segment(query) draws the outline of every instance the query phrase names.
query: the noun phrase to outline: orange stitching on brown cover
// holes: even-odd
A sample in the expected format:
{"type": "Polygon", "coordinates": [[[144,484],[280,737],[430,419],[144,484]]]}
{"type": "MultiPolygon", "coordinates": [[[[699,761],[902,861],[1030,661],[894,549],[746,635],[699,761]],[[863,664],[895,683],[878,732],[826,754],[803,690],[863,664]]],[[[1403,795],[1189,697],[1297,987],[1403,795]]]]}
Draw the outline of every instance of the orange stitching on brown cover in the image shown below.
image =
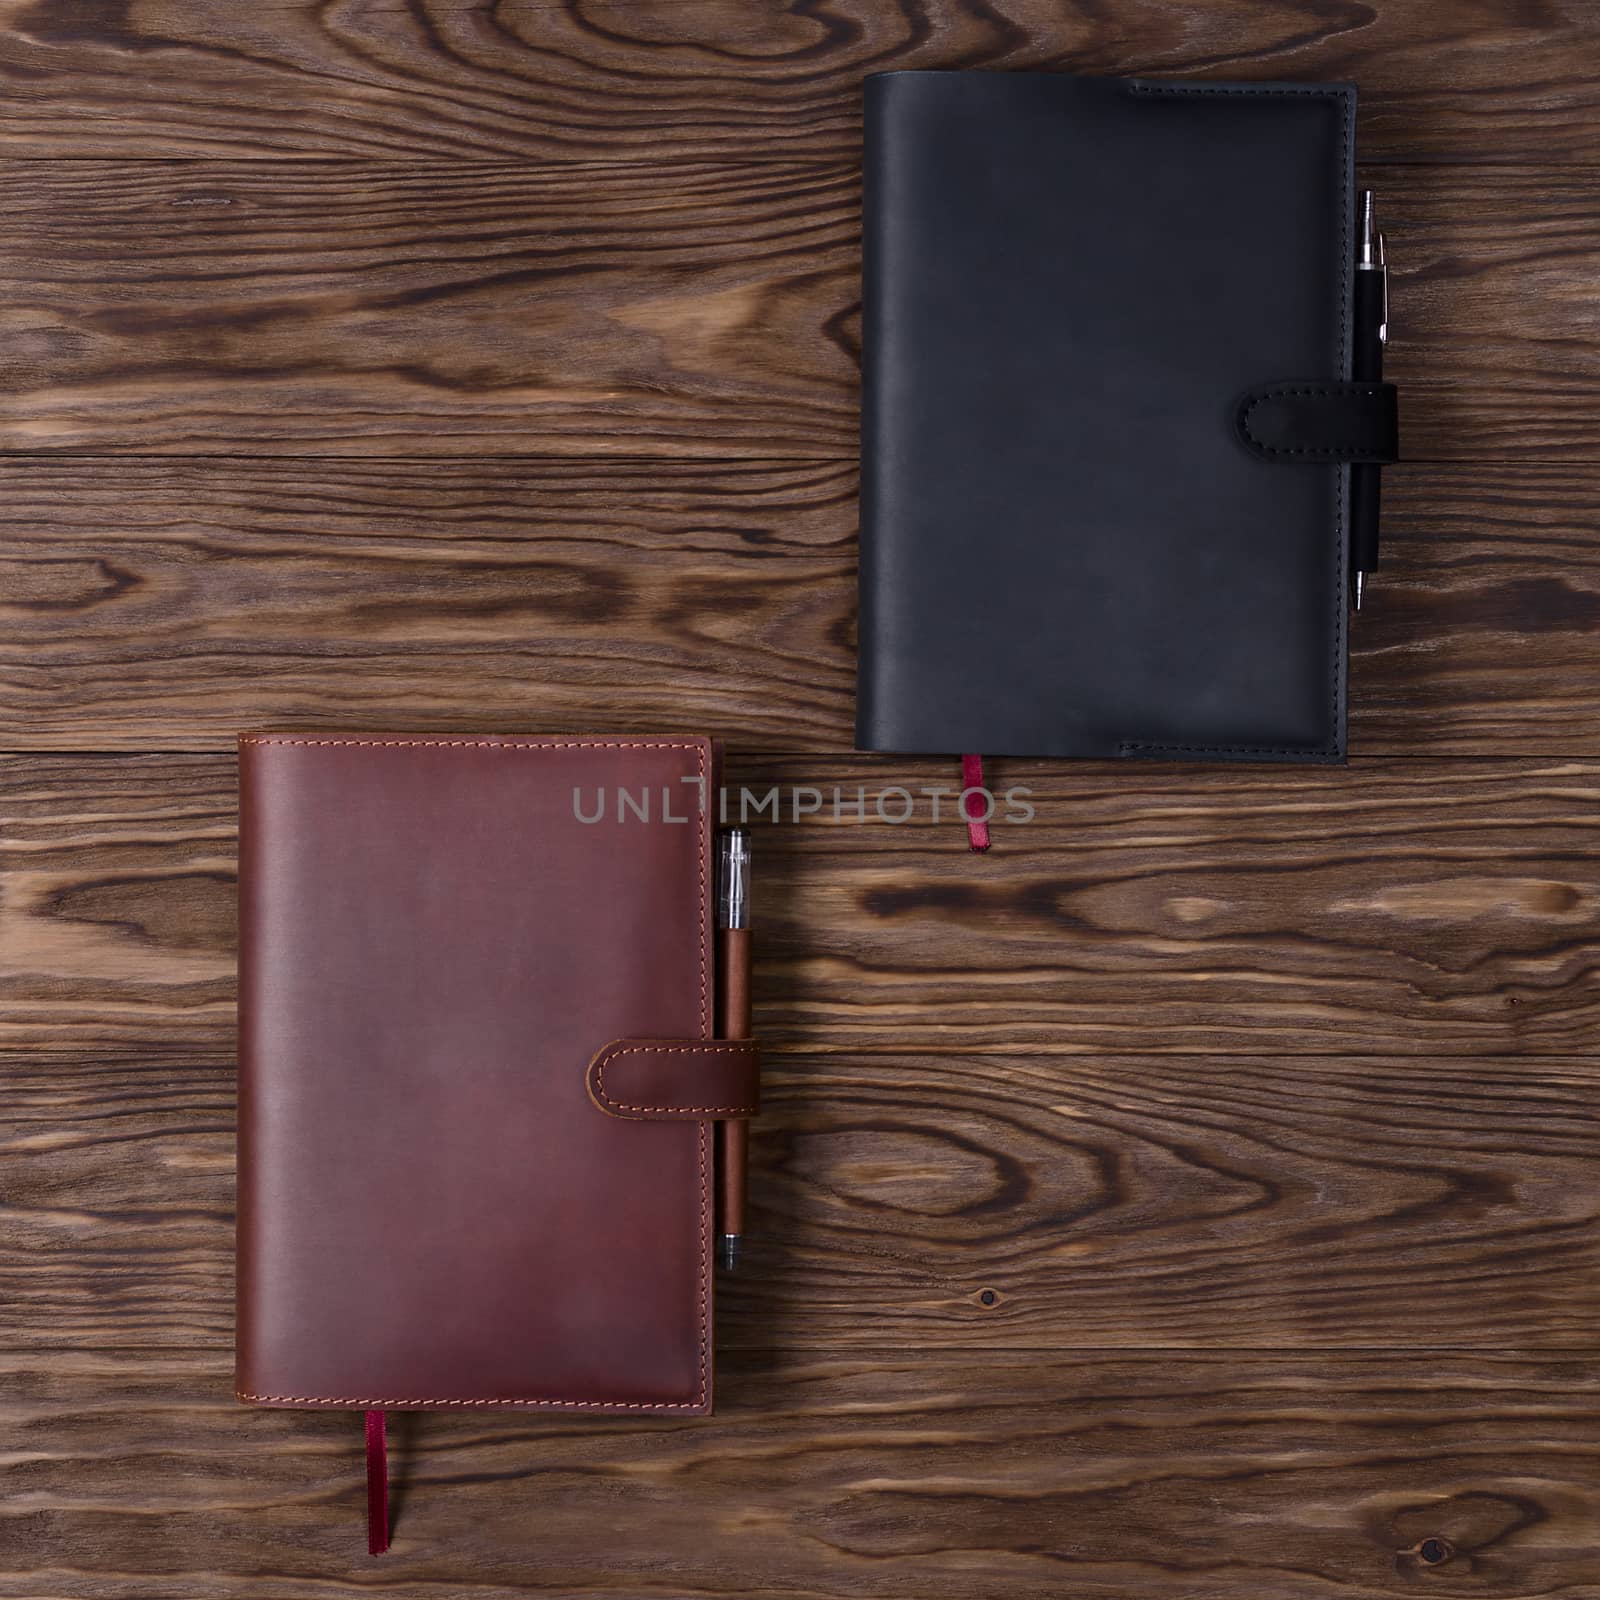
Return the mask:
{"type": "MultiPolygon", "coordinates": [[[[699,1174],[701,1195],[700,1268],[698,1291],[699,1323],[699,1366],[695,1398],[685,1402],[636,1402],[484,1398],[468,1400],[292,1396],[264,1396],[236,1390],[236,1399],[263,1404],[313,1404],[356,1407],[507,1407],[638,1410],[642,1411],[699,1410],[707,1403],[710,1330],[709,1270],[711,1219],[711,1190],[707,1167],[708,1129],[702,1124],[699,1141],[699,1174]]],[[[470,740],[466,739],[303,738],[266,735],[240,735],[239,745],[285,745],[307,747],[495,748],[508,751],[610,749],[694,750],[702,789],[702,816],[710,816],[703,799],[706,776],[705,747],[702,743],[680,741],[572,740],[517,741],[519,736],[470,740]]],[[[698,858],[699,902],[698,930],[701,1027],[709,1034],[711,1024],[708,1001],[706,921],[709,912],[706,889],[708,822],[702,825],[698,858]]]]}
{"type": "Polygon", "coordinates": [[[602,1051],[593,1064],[596,1096],[607,1106],[622,1112],[722,1116],[753,1116],[757,1114],[756,1106],[653,1106],[621,1101],[606,1093],[604,1086],[604,1071],[608,1062],[630,1054],[754,1054],[754,1044],[745,1040],[708,1040],[700,1043],[685,1045],[651,1044],[630,1045],[602,1051]]]}

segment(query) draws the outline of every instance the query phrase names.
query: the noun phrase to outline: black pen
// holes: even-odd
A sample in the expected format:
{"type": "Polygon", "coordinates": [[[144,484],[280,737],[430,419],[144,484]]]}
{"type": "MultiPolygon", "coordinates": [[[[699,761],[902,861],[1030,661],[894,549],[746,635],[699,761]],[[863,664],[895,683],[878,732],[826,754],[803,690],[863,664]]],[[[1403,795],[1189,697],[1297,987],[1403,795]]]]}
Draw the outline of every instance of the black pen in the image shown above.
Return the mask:
{"type": "MultiPolygon", "coordinates": [[[[1354,346],[1351,377],[1357,382],[1374,383],[1382,380],[1384,348],[1388,338],[1388,273],[1384,235],[1376,228],[1372,190],[1360,190],[1360,239],[1354,295],[1354,346]]],[[[1361,611],[1367,577],[1379,564],[1380,467],[1372,463],[1353,463],[1350,468],[1350,557],[1353,609],[1361,611]]]]}

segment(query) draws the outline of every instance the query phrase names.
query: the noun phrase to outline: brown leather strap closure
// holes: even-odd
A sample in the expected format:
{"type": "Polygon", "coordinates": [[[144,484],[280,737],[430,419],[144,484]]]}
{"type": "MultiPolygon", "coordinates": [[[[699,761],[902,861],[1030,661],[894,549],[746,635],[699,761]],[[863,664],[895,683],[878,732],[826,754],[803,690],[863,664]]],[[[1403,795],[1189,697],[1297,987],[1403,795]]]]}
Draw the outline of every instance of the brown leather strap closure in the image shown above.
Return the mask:
{"type": "Polygon", "coordinates": [[[620,1118],[639,1120],[727,1120],[753,1117],[759,1112],[759,1057],[757,1045],[751,1040],[620,1039],[603,1046],[588,1065],[587,1084],[590,1097],[601,1110],[620,1118]]]}

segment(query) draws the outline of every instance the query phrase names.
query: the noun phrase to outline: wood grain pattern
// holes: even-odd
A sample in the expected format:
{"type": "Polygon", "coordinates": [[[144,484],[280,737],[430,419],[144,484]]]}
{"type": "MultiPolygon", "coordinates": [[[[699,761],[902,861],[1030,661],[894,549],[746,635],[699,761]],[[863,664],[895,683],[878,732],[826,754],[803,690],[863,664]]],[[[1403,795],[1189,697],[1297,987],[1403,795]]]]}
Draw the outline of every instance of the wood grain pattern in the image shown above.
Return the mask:
{"type": "Polygon", "coordinates": [[[1526,188],[1507,170],[1479,171],[1467,179],[1450,169],[1420,168],[1402,182],[1383,179],[1384,226],[1393,249],[1393,357],[1384,366],[1403,391],[1401,452],[1411,459],[1594,459],[1600,435],[1595,419],[1600,398],[1600,309],[1577,285],[1592,277],[1600,260],[1593,210],[1597,187],[1589,174],[1569,181],[1554,173],[1532,174],[1526,188]],[[1507,240],[1495,218],[1509,207],[1520,213],[1524,232],[1519,244],[1507,240]]]}
{"type": "Polygon", "coordinates": [[[18,163],[0,166],[10,224],[0,218],[0,252],[11,302],[0,394],[0,450],[126,450],[170,456],[223,451],[343,455],[567,453],[853,457],[855,366],[849,308],[857,296],[858,175],[845,164],[465,166],[422,167],[297,163],[18,163]]]}
{"type": "MultiPolygon", "coordinates": [[[[7,203],[0,225],[7,302],[0,370],[0,451],[399,456],[557,454],[855,460],[860,191],[852,162],[476,164],[0,162],[7,203]]],[[[1522,169],[1395,168],[1384,174],[1385,218],[1395,270],[1392,373],[1405,395],[1401,444],[1409,460],[1600,460],[1600,328],[1590,288],[1600,264],[1600,201],[1588,176],[1522,169]]]]}
{"type": "Polygon", "coordinates": [[[404,717],[413,728],[589,727],[598,716],[628,715],[661,726],[704,725],[733,741],[849,747],[853,720],[856,472],[853,465],[665,461],[462,463],[249,461],[0,461],[0,490],[10,526],[1,535],[0,737],[10,746],[227,749],[238,729],[274,722],[404,717]]]}
{"type": "Polygon", "coordinates": [[[880,758],[825,763],[796,758],[749,765],[751,784],[815,785],[827,796],[822,821],[772,829],[763,860],[764,957],[757,992],[767,1035],[805,1047],[898,1049],[900,1040],[942,1049],[1429,1054],[1568,1053],[1588,1050],[1598,1014],[1595,770],[1581,764],[1386,762],[1331,771],[1236,767],[1227,769],[993,762],[987,771],[996,792],[1030,787],[1034,821],[1010,826],[1002,805],[993,849],[976,864],[949,823],[933,824],[925,801],[909,826],[833,824],[833,786],[843,797],[952,782],[947,765],[880,758]]]}
{"type": "Polygon", "coordinates": [[[72,1051],[25,1057],[10,1052],[0,1062],[7,1112],[0,1138],[6,1225],[0,1236],[0,1350],[109,1347],[232,1348],[235,1077],[233,1061],[197,1060],[175,1051],[89,1053],[72,1051]]]}
{"type": "Polygon", "coordinates": [[[376,1584],[414,1600],[498,1600],[516,1593],[914,1600],[955,1591],[973,1600],[1111,1600],[1159,1594],[1222,1600],[1376,1600],[1418,1593],[1588,1600],[1600,1554],[1600,1385],[1593,1364],[1575,1360],[1207,1355],[1145,1357],[982,1353],[937,1357],[882,1350],[872,1358],[726,1362],[717,1419],[583,1421],[485,1414],[405,1416],[393,1428],[401,1482],[395,1546],[377,1575],[362,1553],[359,1420],[348,1414],[257,1411],[232,1404],[225,1360],[214,1353],[0,1357],[0,1425],[9,1441],[0,1595],[46,1600],[92,1593],[127,1600],[259,1600],[368,1594],[376,1584]]]}
{"type": "MultiPolygon", "coordinates": [[[[612,715],[643,725],[713,727],[736,748],[847,751],[853,746],[856,474],[853,464],[567,460],[492,462],[97,461],[0,458],[0,619],[0,737],[9,748],[227,750],[240,727],[405,718],[417,730],[585,727],[612,715]]],[[[1351,744],[1354,754],[1600,757],[1600,688],[1593,639],[1600,612],[1600,470],[1583,467],[1403,466],[1387,474],[1385,561],[1353,637],[1351,744]]]]}
{"type": "MultiPolygon", "coordinates": [[[[1396,762],[1342,770],[996,763],[994,787],[1030,786],[1034,823],[996,826],[996,848],[975,860],[949,817],[935,826],[925,797],[908,824],[852,823],[847,808],[864,789],[870,816],[887,788],[950,785],[953,773],[936,761],[740,757],[729,778],[759,801],[780,784],[788,821],[756,819],[761,872],[756,1000],[762,1038],[800,1052],[941,1049],[1050,1053],[1370,1053],[1394,1055],[1563,1055],[1587,1052],[1600,1011],[1600,769],[1584,763],[1396,762]],[[819,790],[823,810],[793,822],[795,789],[819,790]],[[831,819],[837,786],[845,821],[831,819]]],[[[0,1030],[11,1043],[232,1045],[234,769],[227,758],[8,758],[5,900],[0,922],[0,1030]]]]}
{"type": "Polygon", "coordinates": [[[411,1600],[505,1600],[527,1592],[621,1600],[1395,1600],[1424,1591],[1507,1600],[1600,1600],[1595,1038],[1600,957],[1600,312],[1600,7],[1574,0],[1236,0],[23,0],[0,4],[0,1430],[0,1600],[332,1600],[383,1588],[411,1600]],[[953,783],[949,764],[851,755],[861,76],[905,65],[1361,82],[1361,159],[1381,192],[1395,266],[1393,374],[1404,388],[1403,467],[1386,475],[1386,558],[1353,653],[1352,767],[1343,772],[994,763],[995,786],[1029,785],[1038,815],[975,860],[951,822],[833,823],[828,794],[953,783]],[[758,828],[758,1025],[769,1046],[748,1274],[721,1289],[718,1417],[701,1421],[397,1417],[397,1549],[375,1568],[361,1554],[360,1430],[352,1416],[251,1412],[230,1401],[235,729],[403,723],[418,729],[707,726],[730,740],[736,786],[814,786],[823,812],[758,828]]]}
{"type": "Polygon", "coordinates": [[[1494,464],[1455,467],[1399,466],[1385,470],[1383,557],[1365,609],[1351,631],[1350,747],[1356,760],[1373,755],[1463,755],[1588,756],[1600,722],[1588,694],[1598,684],[1596,632],[1600,624],[1600,475],[1585,467],[1494,464]]]}
{"type": "MultiPolygon", "coordinates": [[[[1589,1061],[941,1055],[780,1057],[769,1063],[753,1145],[752,1218],[745,1270],[719,1287],[718,1348],[764,1355],[913,1349],[1345,1348],[1591,1350],[1600,1297],[1600,1176],[1595,1165],[1600,1069],[1589,1061]]],[[[0,1349],[232,1347],[233,1070],[231,1060],[153,1049],[7,1059],[7,1128],[0,1136],[8,1225],[0,1240],[0,1349]]]]}
{"type": "Polygon", "coordinates": [[[6,777],[0,823],[0,1019],[37,1043],[78,1043],[86,997],[93,993],[102,1024],[119,1015],[111,1031],[125,1038],[146,1033],[151,999],[164,994],[169,1025],[164,1042],[182,1042],[170,1019],[184,1015],[231,1051],[234,970],[236,794],[231,764],[130,758],[126,764],[67,757],[45,769],[0,759],[6,777]]]}
{"type": "Polygon", "coordinates": [[[847,1349],[884,1342],[919,1351],[947,1343],[1035,1349],[1434,1347],[1573,1348],[1592,1353],[1600,1292],[1600,1174],[1596,1168],[1595,1069],[1588,1063],[1317,1058],[961,1056],[944,1053],[916,1058],[781,1058],[770,1071],[755,1143],[750,1272],[723,1285],[720,1318],[730,1346],[847,1349]]]}
{"type": "Polygon", "coordinates": [[[0,105],[0,141],[16,155],[52,157],[517,157],[799,155],[853,155],[858,141],[859,80],[867,72],[899,68],[955,67],[1259,79],[1353,79],[1362,85],[1361,145],[1372,160],[1593,160],[1600,156],[1600,19],[1579,0],[1394,0],[1316,8],[1290,0],[1248,0],[1219,7],[1132,0],[1111,7],[1080,0],[579,0],[279,0],[246,8],[221,0],[8,0],[0,8],[0,78],[14,90],[0,105]]]}

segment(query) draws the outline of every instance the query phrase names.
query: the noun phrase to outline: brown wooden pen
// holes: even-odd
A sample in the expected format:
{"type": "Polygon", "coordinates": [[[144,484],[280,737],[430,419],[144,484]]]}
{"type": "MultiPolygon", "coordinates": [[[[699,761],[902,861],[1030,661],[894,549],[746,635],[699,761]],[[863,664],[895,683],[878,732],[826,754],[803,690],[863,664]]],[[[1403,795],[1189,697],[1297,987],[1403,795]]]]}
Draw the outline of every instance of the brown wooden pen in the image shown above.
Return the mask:
{"type": "MultiPolygon", "coordinates": [[[[750,838],[747,829],[729,829],[719,837],[719,876],[717,902],[718,1036],[743,1040],[751,1037],[751,937],[749,925],[750,838]]],[[[719,1219],[718,1260],[725,1271],[737,1270],[745,1226],[748,1154],[748,1123],[742,1118],[716,1123],[716,1143],[719,1219]]]]}

